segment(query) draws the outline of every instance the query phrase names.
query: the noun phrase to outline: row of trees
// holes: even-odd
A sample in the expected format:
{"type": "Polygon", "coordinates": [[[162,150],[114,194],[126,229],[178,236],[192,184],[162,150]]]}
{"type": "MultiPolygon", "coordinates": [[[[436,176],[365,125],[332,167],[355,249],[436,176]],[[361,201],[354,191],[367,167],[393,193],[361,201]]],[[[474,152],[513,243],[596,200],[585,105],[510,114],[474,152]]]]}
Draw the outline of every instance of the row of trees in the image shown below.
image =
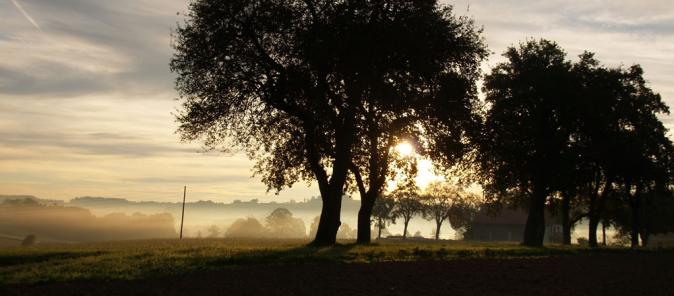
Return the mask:
{"type": "MultiPolygon", "coordinates": [[[[210,149],[243,150],[256,162],[255,170],[269,189],[279,191],[301,181],[317,182],[323,205],[314,244],[333,244],[340,226],[341,199],[348,193],[360,194],[361,206],[358,216],[357,239],[361,244],[370,242],[370,224],[376,201],[384,194],[385,184],[396,174],[396,162],[392,147],[403,141],[412,143],[419,154],[432,160],[437,167],[460,172],[483,185],[490,200],[519,202],[529,209],[524,244],[535,246],[543,244],[544,208],[558,197],[566,210],[585,199],[592,232],[596,227],[610,192],[624,192],[633,213],[634,229],[641,229],[640,214],[643,195],[671,189],[671,144],[656,114],[668,111],[658,95],[647,87],[640,67],[610,69],[603,66],[588,52],[576,63],[567,62],[564,52],[552,41],[531,41],[505,52],[508,61],[497,66],[484,80],[485,103],[478,99],[477,82],[481,78],[480,65],[489,54],[480,31],[470,18],[454,15],[450,6],[441,6],[434,0],[412,1],[336,0],[273,1],[262,0],[193,0],[185,22],[177,28],[171,69],[178,75],[176,86],[183,104],[177,116],[180,134],[185,141],[201,140],[210,149]]],[[[590,244],[597,244],[591,232],[590,244]]]]}
{"type": "Polygon", "coordinates": [[[435,222],[435,240],[439,239],[441,228],[444,222],[448,222],[451,227],[457,231],[466,230],[478,209],[479,199],[476,195],[463,191],[460,187],[444,182],[431,182],[423,192],[412,181],[408,181],[401,184],[392,192],[377,199],[374,205],[372,213],[372,220],[378,231],[376,238],[381,238],[382,230],[397,220],[401,219],[404,227],[403,238],[407,238],[409,223],[414,216],[421,216],[427,220],[435,222]]]}
{"type": "Polygon", "coordinates": [[[641,223],[644,200],[662,197],[672,199],[673,158],[674,149],[658,114],[668,113],[668,109],[659,96],[648,87],[640,66],[610,68],[602,65],[590,52],[583,53],[577,62],[567,61],[565,52],[553,41],[532,41],[509,49],[505,54],[507,61],[495,67],[485,79],[486,102],[491,106],[486,110],[483,130],[475,139],[478,170],[476,176],[482,183],[487,196],[497,201],[523,204],[529,211],[524,237],[525,245],[542,245],[544,230],[544,212],[547,204],[558,203],[563,221],[565,241],[570,243],[570,229],[579,218],[587,217],[589,221],[589,244],[597,247],[597,226],[602,218],[606,218],[605,209],[608,200],[627,205],[631,210],[630,225],[633,248],[637,246],[639,231],[652,232],[641,223]],[[578,213],[576,219],[570,216],[574,208],[578,213]]]}

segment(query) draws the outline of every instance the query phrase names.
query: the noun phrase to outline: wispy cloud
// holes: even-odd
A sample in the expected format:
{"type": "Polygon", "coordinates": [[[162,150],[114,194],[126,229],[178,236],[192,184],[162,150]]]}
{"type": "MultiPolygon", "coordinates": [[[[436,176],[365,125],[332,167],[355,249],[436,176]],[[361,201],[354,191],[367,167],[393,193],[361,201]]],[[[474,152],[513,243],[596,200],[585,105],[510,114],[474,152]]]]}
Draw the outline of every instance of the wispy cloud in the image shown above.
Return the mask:
{"type": "Polygon", "coordinates": [[[11,1],[14,5],[25,18],[36,28],[41,31],[41,29],[37,22],[32,18],[20,4],[17,0],[11,0],[11,1]]]}

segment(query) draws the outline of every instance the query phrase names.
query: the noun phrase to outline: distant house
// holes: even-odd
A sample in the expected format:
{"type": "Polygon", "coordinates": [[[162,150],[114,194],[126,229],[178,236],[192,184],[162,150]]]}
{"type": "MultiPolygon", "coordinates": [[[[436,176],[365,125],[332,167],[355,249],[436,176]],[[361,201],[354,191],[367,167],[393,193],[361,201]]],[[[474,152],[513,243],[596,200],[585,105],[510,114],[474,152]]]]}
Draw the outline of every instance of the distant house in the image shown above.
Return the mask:
{"type": "MultiPolygon", "coordinates": [[[[478,212],[474,218],[468,230],[464,235],[464,240],[485,241],[522,242],[527,216],[527,212],[523,210],[504,209],[495,213],[491,213],[484,209],[478,212]]],[[[562,243],[562,226],[558,218],[552,216],[546,213],[545,222],[546,220],[546,228],[545,232],[544,243],[562,243]]]]}
{"type": "Polygon", "coordinates": [[[651,235],[649,239],[649,245],[650,247],[659,248],[670,248],[674,247],[674,233],[669,232],[671,233],[663,234],[651,235]]]}

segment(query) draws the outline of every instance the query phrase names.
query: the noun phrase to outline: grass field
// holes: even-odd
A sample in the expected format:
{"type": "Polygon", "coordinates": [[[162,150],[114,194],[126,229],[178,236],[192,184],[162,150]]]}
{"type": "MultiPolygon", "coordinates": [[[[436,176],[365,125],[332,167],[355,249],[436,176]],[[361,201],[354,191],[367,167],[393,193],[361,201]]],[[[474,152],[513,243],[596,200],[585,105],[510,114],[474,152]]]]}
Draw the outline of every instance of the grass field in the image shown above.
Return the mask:
{"type": "Polygon", "coordinates": [[[367,246],[356,245],[346,242],[334,247],[316,248],[306,246],[307,241],[201,239],[180,240],[153,240],[112,242],[68,245],[44,245],[27,248],[0,248],[0,285],[41,283],[89,280],[125,280],[148,279],[194,272],[262,265],[292,265],[310,263],[320,263],[339,264],[414,261],[440,261],[470,258],[538,258],[552,256],[567,256],[593,254],[647,252],[672,252],[668,250],[654,251],[632,251],[627,249],[613,248],[594,250],[573,246],[549,246],[545,248],[528,248],[513,244],[483,243],[470,243],[449,241],[435,242],[409,241],[386,241],[367,246]]]}

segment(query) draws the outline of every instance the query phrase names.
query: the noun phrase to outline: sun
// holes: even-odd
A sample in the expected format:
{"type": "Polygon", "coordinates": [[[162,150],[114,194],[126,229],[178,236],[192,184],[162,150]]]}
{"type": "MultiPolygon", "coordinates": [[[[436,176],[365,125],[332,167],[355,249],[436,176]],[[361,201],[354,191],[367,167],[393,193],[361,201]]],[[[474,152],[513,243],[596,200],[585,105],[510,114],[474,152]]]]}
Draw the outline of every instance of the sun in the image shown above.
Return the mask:
{"type": "Polygon", "coordinates": [[[414,154],[415,151],[412,145],[406,142],[402,142],[395,146],[395,149],[398,154],[404,157],[410,156],[414,154]]]}

